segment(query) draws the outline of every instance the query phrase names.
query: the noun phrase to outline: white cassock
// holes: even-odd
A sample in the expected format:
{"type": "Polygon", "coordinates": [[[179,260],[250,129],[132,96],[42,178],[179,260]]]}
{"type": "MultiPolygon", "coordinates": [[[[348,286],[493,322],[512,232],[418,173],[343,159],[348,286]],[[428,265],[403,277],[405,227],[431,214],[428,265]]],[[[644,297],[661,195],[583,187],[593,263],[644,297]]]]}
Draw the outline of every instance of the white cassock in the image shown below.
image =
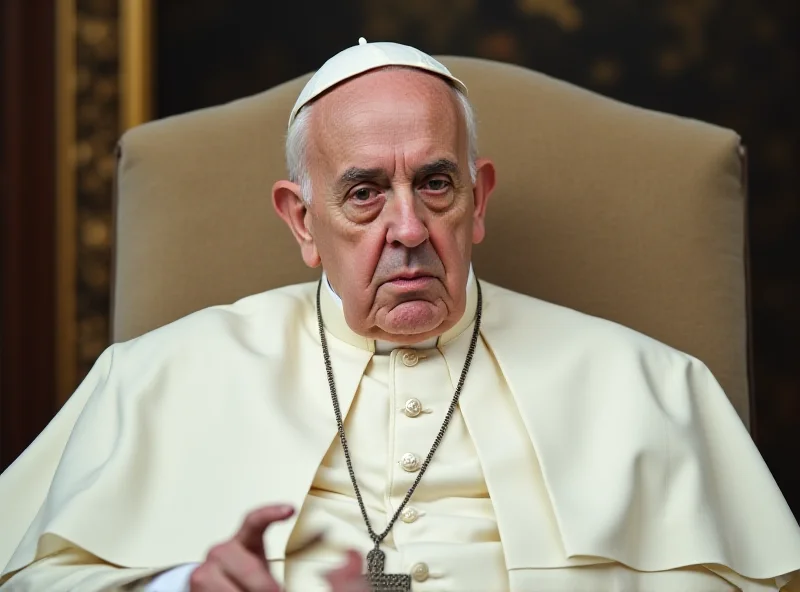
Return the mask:
{"type": "MultiPolygon", "coordinates": [[[[414,591],[608,591],[699,592],[797,589],[791,573],[800,568],[800,529],[740,420],[708,369],[697,360],[629,329],[482,282],[484,304],[480,338],[460,401],[445,438],[406,511],[384,543],[388,572],[412,574],[414,591]]],[[[255,295],[232,305],[209,308],[134,340],[110,347],[52,423],[0,479],[0,564],[9,590],[153,589],[154,575],[203,560],[209,547],[233,536],[247,511],[266,504],[290,503],[300,510],[294,519],[268,528],[265,545],[272,569],[291,591],[323,589],[319,574],[337,565],[345,548],[372,548],[356,502],[337,435],[316,324],[314,284],[302,284],[255,295]],[[293,551],[319,531],[325,531],[325,543],[300,553],[293,551]]],[[[474,321],[477,288],[471,279],[465,317],[435,342],[387,351],[350,330],[332,293],[322,289],[322,306],[337,388],[356,472],[373,526],[380,532],[407,491],[442,422],[465,360],[474,321]]],[[[185,582],[191,566],[176,574],[185,582]]]]}

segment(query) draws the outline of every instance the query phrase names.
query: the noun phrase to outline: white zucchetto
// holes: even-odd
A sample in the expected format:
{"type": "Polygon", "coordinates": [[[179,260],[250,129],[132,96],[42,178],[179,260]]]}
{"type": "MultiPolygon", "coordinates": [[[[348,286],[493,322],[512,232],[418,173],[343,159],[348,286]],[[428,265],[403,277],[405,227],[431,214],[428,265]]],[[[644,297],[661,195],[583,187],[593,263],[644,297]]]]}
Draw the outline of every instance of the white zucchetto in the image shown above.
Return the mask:
{"type": "Polygon", "coordinates": [[[391,66],[409,67],[424,70],[440,76],[452,83],[455,87],[466,94],[467,90],[463,82],[453,76],[445,66],[429,55],[413,47],[390,42],[368,43],[362,36],[358,45],[347,48],[326,61],[307,83],[300,94],[291,112],[288,124],[290,127],[300,109],[326,91],[340,83],[370,70],[391,66]]]}

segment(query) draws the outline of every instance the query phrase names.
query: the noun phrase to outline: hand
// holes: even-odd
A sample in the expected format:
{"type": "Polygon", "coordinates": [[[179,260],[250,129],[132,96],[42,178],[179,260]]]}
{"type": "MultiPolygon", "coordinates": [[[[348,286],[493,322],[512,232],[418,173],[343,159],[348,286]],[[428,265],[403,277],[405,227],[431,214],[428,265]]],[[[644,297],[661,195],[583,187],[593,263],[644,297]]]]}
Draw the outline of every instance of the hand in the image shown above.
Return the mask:
{"type": "MultiPolygon", "coordinates": [[[[194,570],[190,578],[190,592],[281,592],[281,588],[270,572],[264,545],[264,533],[270,524],[288,519],[294,514],[293,507],[278,505],[262,507],[248,514],[239,530],[233,538],[226,542],[215,546],[210,550],[204,562],[194,570]]],[[[369,587],[361,575],[362,559],[358,552],[350,551],[344,566],[328,573],[326,577],[332,588],[332,592],[369,592],[369,587]]]]}
{"type": "Polygon", "coordinates": [[[362,575],[363,558],[357,551],[352,550],[347,552],[346,562],[345,565],[325,575],[331,587],[331,592],[369,592],[372,590],[362,575]]]}
{"type": "Polygon", "coordinates": [[[229,541],[212,547],[203,563],[195,569],[190,578],[190,592],[280,592],[281,588],[270,572],[264,545],[264,533],[268,526],[274,522],[283,521],[293,515],[294,509],[289,506],[275,505],[260,508],[249,513],[238,532],[229,541]]]}

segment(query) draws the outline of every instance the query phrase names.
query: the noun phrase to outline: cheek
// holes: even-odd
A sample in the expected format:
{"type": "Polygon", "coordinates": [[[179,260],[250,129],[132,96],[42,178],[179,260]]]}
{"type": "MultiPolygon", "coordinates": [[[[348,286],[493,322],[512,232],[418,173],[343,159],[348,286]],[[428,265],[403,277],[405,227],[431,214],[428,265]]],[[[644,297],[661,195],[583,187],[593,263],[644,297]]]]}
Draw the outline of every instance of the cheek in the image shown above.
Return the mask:
{"type": "Polygon", "coordinates": [[[384,236],[376,230],[361,228],[354,232],[345,232],[338,235],[328,246],[327,251],[332,265],[336,267],[336,274],[340,279],[339,283],[344,291],[351,292],[358,300],[362,297],[372,280],[385,243],[384,236]]]}
{"type": "Polygon", "coordinates": [[[468,216],[462,214],[458,216],[437,218],[429,223],[428,228],[431,242],[448,271],[454,266],[470,256],[472,241],[472,219],[468,216]]]}

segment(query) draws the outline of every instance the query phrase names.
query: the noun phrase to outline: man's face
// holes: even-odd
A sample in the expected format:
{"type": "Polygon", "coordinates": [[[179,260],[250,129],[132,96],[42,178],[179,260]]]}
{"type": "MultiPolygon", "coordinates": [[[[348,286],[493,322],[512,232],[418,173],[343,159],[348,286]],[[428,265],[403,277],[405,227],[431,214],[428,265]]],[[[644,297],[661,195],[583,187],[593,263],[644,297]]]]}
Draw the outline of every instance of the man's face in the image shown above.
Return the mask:
{"type": "Polygon", "coordinates": [[[479,162],[479,178],[474,187],[470,179],[467,131],[458,102],[451,88],[440,78],[413,70],[386,70],[369,73],[341,85],[315,102],[311,115],[307,159],[314,194],[307,208],[297,203],[299,188],[287,182],[277,182],[273,193],[277,210],[291,226],[300,243],[306,265],[322,265],[334,290],[342,299],[346,321],[353,330],[363,336],[409,344],[439,334],[456,324],[465,311],[467,280],[473,245],[484,237],[484,217],[486,201],[494,183],[494,170],[488,161],[479,162]]]}

